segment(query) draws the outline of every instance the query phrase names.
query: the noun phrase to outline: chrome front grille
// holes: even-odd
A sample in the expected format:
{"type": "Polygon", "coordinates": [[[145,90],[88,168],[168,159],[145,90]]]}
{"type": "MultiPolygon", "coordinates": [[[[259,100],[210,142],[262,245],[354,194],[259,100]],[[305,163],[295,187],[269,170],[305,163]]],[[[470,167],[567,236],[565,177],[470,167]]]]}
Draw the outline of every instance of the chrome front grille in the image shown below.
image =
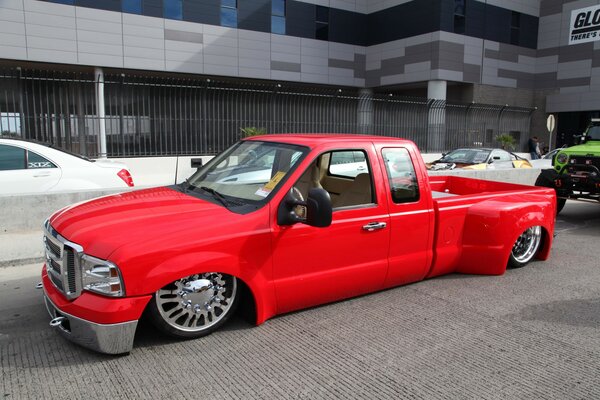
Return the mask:
{"type": "Polygon", "coordinates": [[[80,295],[82,288],[79,264],[79,255],[83,253],[83,248],[76,244],[68,241],[54,230],[47,220],[44,229],[44,235],[45,253],[48,276],[56,288],[64,294],[69,299],[74,299],[80,295]]]}

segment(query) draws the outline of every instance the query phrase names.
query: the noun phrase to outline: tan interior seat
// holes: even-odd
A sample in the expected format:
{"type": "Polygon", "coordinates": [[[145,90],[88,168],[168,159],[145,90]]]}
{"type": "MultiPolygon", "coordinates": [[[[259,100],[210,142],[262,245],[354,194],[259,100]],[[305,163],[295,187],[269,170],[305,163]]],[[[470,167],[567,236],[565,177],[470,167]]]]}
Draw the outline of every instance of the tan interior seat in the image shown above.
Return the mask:
{"type": "Polygon", "coordinates": [[[338,196],[333,203],[333,207],[342,207],[372,203],[371,184],[370,174],[363,173],[356,176],[354,180],[347,189],[338,196]]]}

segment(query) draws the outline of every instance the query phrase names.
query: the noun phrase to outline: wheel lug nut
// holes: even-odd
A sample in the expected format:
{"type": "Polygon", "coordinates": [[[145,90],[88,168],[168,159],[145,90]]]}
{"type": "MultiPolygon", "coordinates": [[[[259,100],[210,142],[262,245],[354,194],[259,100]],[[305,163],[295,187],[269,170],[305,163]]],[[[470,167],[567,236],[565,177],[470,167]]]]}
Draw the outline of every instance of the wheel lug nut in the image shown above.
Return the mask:
{"type": "Polygon", "coordinates": [[[205,304],[205,308],[207,311],[211,311],[212,310],[212,306],[210,304],[206,303],[205,304]]]}
{"type": "Polygon", "coordinates": [[[182,306],[187,309],[191,308],[191,301],[189,300],[185,300],[181,302],[182,306]]]}
{"type": "Polygon", "coordinates": [[[197,314],[201,312],[201,306],[198,304],[197,303],[194,307],[193,311],[197,314]]]}

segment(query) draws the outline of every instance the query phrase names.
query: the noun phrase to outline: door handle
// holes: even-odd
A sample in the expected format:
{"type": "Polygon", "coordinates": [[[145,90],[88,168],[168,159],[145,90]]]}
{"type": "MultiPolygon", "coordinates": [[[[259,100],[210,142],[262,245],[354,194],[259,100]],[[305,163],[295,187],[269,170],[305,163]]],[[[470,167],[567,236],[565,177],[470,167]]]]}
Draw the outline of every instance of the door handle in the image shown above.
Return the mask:
{"type": "Polygon", "coordinates": [[[372,222],[367,224],[362,227],[363,230],[370,232],[378,230],[383,229],[386,227],[386,223],[384,222],[372,222]]]}
{"type": "Polygon", "coordinates": [[[46,173],[38,173],[33,175],[33,177],[45,177],[50,176],[50,173],[48,172],[44,172],[46,173]]]}

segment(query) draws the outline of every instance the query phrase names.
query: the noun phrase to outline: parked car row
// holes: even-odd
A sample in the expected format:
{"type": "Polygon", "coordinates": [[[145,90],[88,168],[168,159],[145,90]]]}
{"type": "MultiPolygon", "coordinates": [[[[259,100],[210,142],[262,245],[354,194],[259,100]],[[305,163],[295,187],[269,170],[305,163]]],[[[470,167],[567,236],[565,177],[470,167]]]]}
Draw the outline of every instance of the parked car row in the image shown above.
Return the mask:
{"type": "Polygon", "coordinates": [[[19,194],[46,193],[95,189],[116,189],[134,187],[134,182],[129,169],[125,164],[109,160],[92,160],[43,144],[18,139],[0,138],[0,195],[19,194]]]}

